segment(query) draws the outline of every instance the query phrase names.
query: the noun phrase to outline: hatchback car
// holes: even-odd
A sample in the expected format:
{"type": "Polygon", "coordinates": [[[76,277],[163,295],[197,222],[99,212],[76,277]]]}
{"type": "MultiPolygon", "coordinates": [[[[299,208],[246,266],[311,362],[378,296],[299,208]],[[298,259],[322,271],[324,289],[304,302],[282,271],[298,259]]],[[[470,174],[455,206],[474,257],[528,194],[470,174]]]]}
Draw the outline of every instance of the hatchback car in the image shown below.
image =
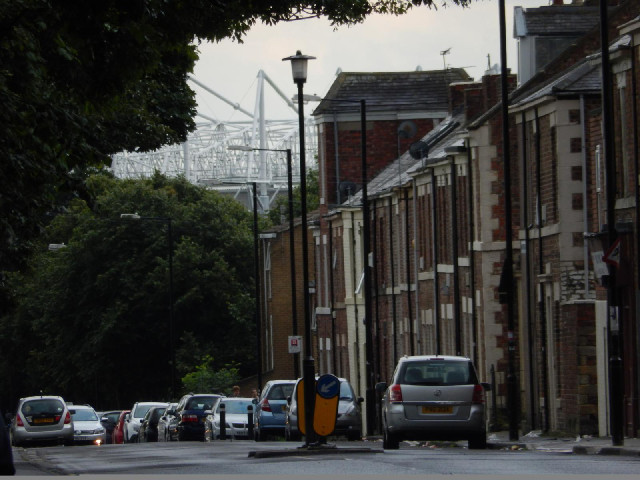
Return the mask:
{"type": "Polygon", "coordinates": [[[88,444],[101,445],[106,443],[106,431],[100,421],[100,419],[95,411],[91,406],[85,405],[69,405],[68,407],[73,420],[74,432],[74,444],[88,444]]]}
{"type": "Polygon", "coordinates": [[[72,445],[74,436],[73,423],[71,415],[63,398],[58,396],[33,396],[20,399],[15,416],[12,421],[10,429],[11,440],[14,447],[29,443],[44,442],[54,442],[72,445]]]}
{"type": "MultiPolygon", "coordinates": [[[[349,441],[357,440],[361,439],[362,425],[361,404],[364,400],[364,398],[356,396],[352,387],[346,378],[339,378],[340,382],[338,408],[336,420],[335,429],[332,435],[337,436],[346,436],[349,441]]],[[[291,396],[287,400],[288,404],[285,415],[285,439],[294,441],[301,439],[301,434],[298,428],[297,383],[291,396]]]]}
{"type": "Polygon", "coordinates": [[[176,403],[170,403],[164,413],[159,419],[157,428],[158,430],[158,442],[164,442],[177,440],[177,428],[178,418],[175,411],[178,404],[176,403]]]}
{"type": "Polygon", "coordinates": [[[187,394],[181,398],[174,412],[169,412],[177,416],[178,420],[177,425],[177,436],[179,441],[192,440],[204,441],[205,420],[206,416],[216,408],[218,403],[223,396],[215,394],[187,394]]]}
{"type": "Polygon", "coordinates": [[[124,443],[133,443],[137,442],[140,425],[143,418],[151,407],[156,406],[166,406],[166,403],[158,402],[136,402],[132,408],[130,413],[125,416],[124,443]]]}
{"type": "Polygon", "coordinates": [[[220,438],[221,432],[221,406],[224,405],[225,409],[225,433],[228,438],[239,439],[249,439],[248,418],[248,407],[253,407],[253,399],[242,397],[230,397],[226,398],[222,398],[213,412],[205,418],[205,440],[212,440],[220,438]]]}
{"type": "Polygon", "coordinates": [[[376,391],[385,391],[382,401],[383,447],[387,449],[398,449],[400,440],[460,440],[467,439],[470,450],[486,448],[486,427],[485,392],[491,388],[488,383],[479,383],[474,365],[469,358],[454,356],[407,356],[400,359],[393,376],[392,384],[388,386],[384,383],[376,385],[376,391]]]}
{"type": "Polygon", "coordinates": [[[119,409],[115,411],[97,412],[101,423],[105,429],[106,433],[106,443],[108,444],[112,443],[112,437],[113,431],[120,416],[121,412],[119,409]]]}
{"type": "Polygon", "coordinates": [[[285,435],[285,412],[287,404],[287,398],[291,396],[296,382],[295,380],[271,380],[265,384],[260,397],[256,402],[254,414],[254,439],[257,441],[265,440],[268,434],[285,435]]]}
{"type": "Polygon", "coordinates": [[[116,423],[114,429],[112,433],[112,444],[124,444],[124,433],[126,429],[126,425],[125,421],[126,417],[130,412],[130,410],[123,410],[120,414],[116,423]]]}
{"type": "Polygon", "coordinates": [[[138,443],[147,442],[158,442],[158,422],[168,406],[168,405],[161,407],[151,407],[141,422],[138,437],[138,443]]]}

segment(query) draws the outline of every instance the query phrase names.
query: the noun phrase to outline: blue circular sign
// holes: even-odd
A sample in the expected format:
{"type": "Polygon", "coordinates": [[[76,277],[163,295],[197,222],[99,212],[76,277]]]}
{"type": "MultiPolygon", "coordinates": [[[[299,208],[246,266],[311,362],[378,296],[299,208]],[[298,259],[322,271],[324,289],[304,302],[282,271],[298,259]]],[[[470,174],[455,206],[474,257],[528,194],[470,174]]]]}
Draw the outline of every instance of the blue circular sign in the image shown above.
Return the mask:
{"type": "Polygon", "coordinates": [[[318,378],[316,384],[316,388],[317,394],[323,398],[328,399],[335,398],[339,394],[340,384],[340,380],[335,375],[329,374],[324,374],[318,378]]]}

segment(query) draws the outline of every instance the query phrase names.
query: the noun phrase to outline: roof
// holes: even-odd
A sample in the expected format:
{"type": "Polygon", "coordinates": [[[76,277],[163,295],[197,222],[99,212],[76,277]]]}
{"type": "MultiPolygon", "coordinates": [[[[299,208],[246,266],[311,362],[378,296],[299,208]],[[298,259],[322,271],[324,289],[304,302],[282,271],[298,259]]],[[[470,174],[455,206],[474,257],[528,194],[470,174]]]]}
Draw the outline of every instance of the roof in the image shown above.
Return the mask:
{"type": "Polygon", "coordinates": [[[535,36],[581,36],[599,24],[599,7],[576,5],[564,5],[562,6],[544,6],[536,8],[529,8],[515,7],[514,12],[514,37],[535,36]]]}
{"type": "Polygon", "coordinates": [[[367,112],[424,111],[448,111],[449,93],[449,83],[472,80],[464,69],[454,68],[445,70],[401,72],[373,72],[365,73],[343,72],[338,75],[325,97],[314,111],[313,116],[339,111],[344,112],[358,112],[360,107],[359,100],[365,100],[367,112]]]}

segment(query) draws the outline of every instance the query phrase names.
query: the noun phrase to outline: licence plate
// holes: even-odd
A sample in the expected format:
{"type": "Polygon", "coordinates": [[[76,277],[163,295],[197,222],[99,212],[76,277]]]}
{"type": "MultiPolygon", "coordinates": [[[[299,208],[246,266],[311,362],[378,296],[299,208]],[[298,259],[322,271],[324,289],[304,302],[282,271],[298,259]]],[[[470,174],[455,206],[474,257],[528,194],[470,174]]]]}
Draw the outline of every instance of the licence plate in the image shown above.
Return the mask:
{"type": "Polygon", "coordinates": [[[50,417],[46,417],[48,418],[34,418],[32,423],[35,424],[47,424],[54,423],[54,418],[50,417]]]}
{"type": "Polygon", "coordinates": [[[452,414],[453,412],[453,407],[451,406],[422,406],[422,414],[452,414]]]}
{"type": "Polygon", "coordinates": [[[74,440],[79,441],[87,441],[92,440],[92,437],[88,436],[76,436],[75,435],[74,440]]]}

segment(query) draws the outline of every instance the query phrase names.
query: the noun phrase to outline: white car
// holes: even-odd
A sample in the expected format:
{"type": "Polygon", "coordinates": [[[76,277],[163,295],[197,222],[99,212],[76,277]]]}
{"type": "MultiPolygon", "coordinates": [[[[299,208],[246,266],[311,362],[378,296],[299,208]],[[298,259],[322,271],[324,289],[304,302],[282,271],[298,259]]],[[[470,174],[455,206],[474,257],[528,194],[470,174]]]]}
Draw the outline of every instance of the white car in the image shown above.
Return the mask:
{"type": "Polygon", "coordinates": [[[69,411],[73,420],[74,436],[73,438],[74,444],[88,444],[101,445],[106,443],[106,431],[100,421],[100,419],[95,411],[91,406],[85,405],[68,405],[69,411]]]}
{"type": "Polygon", "coordinates": [[[220,424],[221,408],[223,404],[225,408],[225,426],[227,438],[244,439],[249,439],[248,426],[248,407],[253,407],[253,399],[241,397],[228,397],[220,400],[217,405],[214,412],[206,416],[205,423],[205,440],[211,440],[220,438],[221,429],[220,424]]]}
{"type": "Polygon", "coordinates": [[[135,443],[138,441],[138,437],[141,421],[151,407],[157,406],[161,407],[165,407],[169,404],[161,402],[136,402],[132,408],[130,413],[126,415],[125,420],[124,439],[124,443],[135,443]]]}

